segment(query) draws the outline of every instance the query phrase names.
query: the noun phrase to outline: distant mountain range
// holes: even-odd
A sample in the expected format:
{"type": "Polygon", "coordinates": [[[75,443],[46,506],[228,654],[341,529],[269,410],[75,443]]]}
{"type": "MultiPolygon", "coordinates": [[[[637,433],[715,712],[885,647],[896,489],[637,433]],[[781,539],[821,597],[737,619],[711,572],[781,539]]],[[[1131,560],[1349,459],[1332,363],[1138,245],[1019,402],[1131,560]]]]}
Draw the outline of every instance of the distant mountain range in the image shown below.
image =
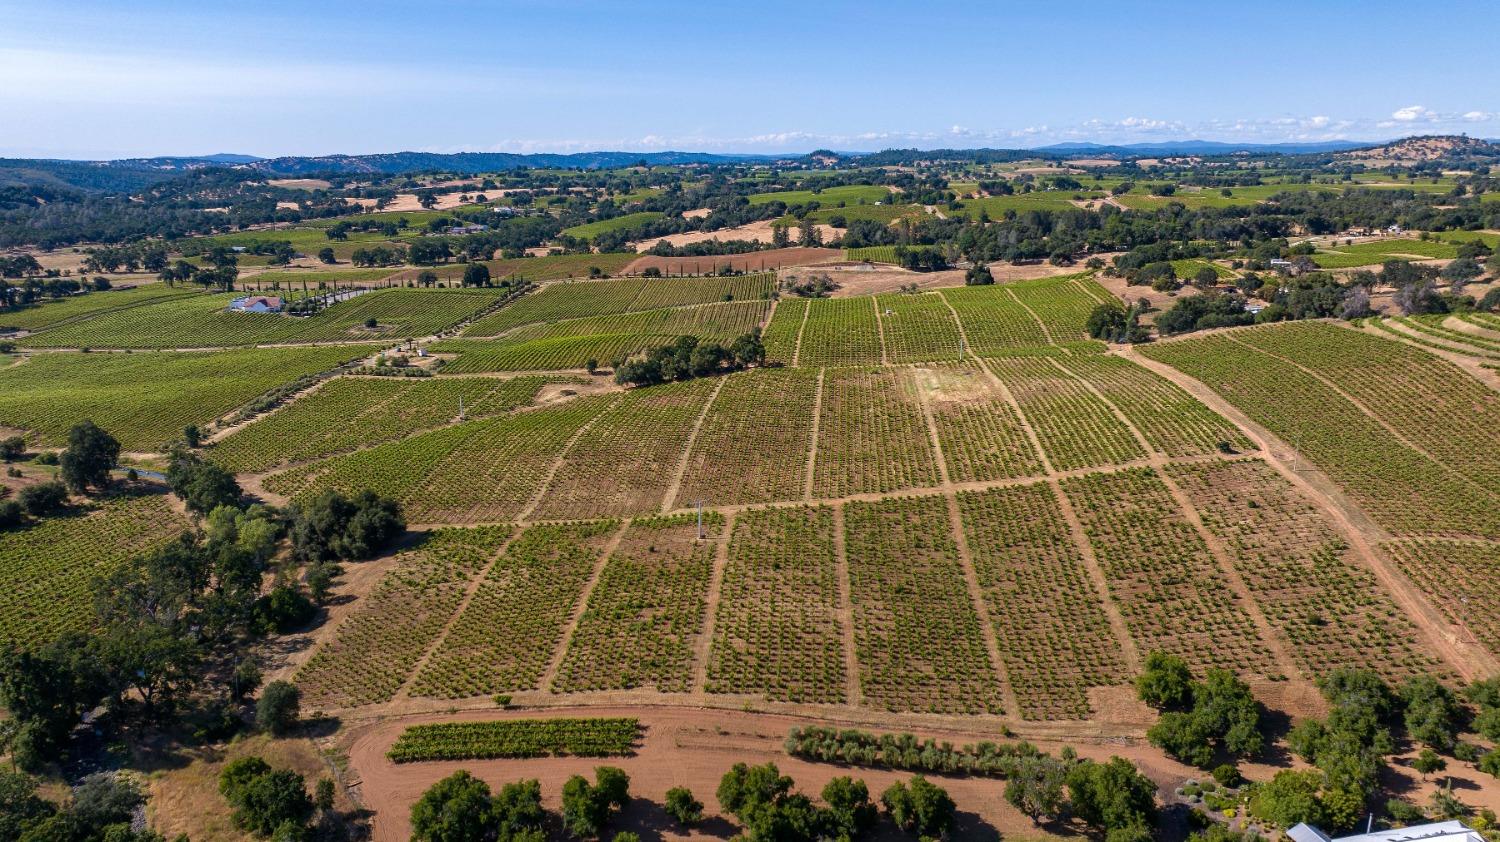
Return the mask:
{"type": "Polygon", "coordinates": [[[1342,151],[1376,145],[1374,142],[1341,140],[1304,143],[1291,142],[1262,144],[1246,143],[1233,143],[1199,140],[1176,141],[1114,145],[1072,142],[1037,147],[1032,151],[1073,155],[1081,153],[1126,156],[1171,155],[1221,155],[1242,152],[1265,154],[1304,154],[1342,151]]]}
{"type": "Polygon", "coordinates": [[[306,157],[295,156],[256,160],[246,166],[269,173],[292,175],[302,175],[315,173],[392,174],[438,170],[468,174],[503,171],[524,168],[563,168],[606,169],[635,165],[728,164],[799,156],[738,155],[668,151],[648,152],[601,151],[568,154],[546,153],[527,154],[462,152],[449,154],[414,152],[306,157]]]}
{"type": "Polygon", "coordinates": [[[1495,142],[1459,136],[1406,138],[1384,143],[1339,140],[1318,142],[1257,144],[1194,140],[1126,144],[1062,143],[1026,149],[919,150],[896,149],[870,153],[817,151],[799,155],[729,154],[672,151],[654,152],[605,151],[574,153],[454,153],[402,152],[360,155],[290,156],[269,159],[227,152],[200,156],[167,156],[92,162],[42,159],[0,159],[0,186],[33,186],[98,193],[129,192],[175,177],[185,171],[210,167],[231,167],[256,171],[271,177],[331,174],[399,174],[437,171],[472,174],[530,168],[602,169],[635,165],[730,164],[753,162],[863,162],[874,165],[940,158],[980,161],[1013,161],[1035,156],[1058,159],[1094,156],[1125,159],[1163,156],[1251,154],[1337,154],[1342,157],[1429,160],[1439,157],[1470,159],[1500,158],[1495,142]]]}

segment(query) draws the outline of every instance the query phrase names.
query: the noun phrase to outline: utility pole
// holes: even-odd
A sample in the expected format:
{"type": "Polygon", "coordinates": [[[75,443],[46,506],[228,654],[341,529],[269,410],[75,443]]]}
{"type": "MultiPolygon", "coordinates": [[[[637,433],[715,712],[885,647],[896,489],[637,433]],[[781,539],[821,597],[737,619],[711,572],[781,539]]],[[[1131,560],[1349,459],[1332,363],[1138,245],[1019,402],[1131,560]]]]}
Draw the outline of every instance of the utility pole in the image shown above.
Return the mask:
{"type": "Polygon", "coordinates": [[[697,538],[701,542],[705,537],[703,527],[703,502],[701,499],[696,501],[697,538]]]}

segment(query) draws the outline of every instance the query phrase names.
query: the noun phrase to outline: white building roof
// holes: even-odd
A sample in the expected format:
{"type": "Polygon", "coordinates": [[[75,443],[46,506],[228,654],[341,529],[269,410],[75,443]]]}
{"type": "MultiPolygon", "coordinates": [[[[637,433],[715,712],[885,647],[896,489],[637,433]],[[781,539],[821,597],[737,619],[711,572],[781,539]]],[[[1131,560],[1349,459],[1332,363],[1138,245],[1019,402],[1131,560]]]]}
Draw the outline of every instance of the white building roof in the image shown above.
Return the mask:
{"type": "Polygon", "coordinates": [[[1483,842],[1483,837],[1456,820],[1447,821],[1372,832],[1333,839],[1321,831],[1306,824],[1299,824],[1287,831],[1287,836],[1295,842],[1419,842],[1483,842]]]}

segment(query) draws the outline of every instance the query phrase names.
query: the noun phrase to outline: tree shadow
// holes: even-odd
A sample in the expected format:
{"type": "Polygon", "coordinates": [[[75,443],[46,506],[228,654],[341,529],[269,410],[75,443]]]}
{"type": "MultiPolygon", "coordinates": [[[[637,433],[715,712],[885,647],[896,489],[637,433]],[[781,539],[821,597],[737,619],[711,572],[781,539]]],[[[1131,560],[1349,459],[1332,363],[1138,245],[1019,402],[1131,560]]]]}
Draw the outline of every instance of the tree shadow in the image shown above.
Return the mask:
{"type": "Polygon", "coordinates": [[[1283,711],[1267,709],[1262,706],[1261,727],[1265,740],[1264,747],[1258,760],[1268,765],[1279,768],[1289,768],[1295,759],[1285,744],[1286,738],[1293,726],[1291,717],[1283,711]]]}
{"type": "Polygon", "coordinates": [[[320,713],[319,715],[305,719],[301,723],[298,730],[302,736],[312,739],[319,739],[333,736],[338,732],[342,724],[340,717],[320,713]]]}
{"type": "MultiPolygon", "coordinates": [[[[663,805],[645,798],[634,798],[612,823],[611,834],[623,830],[636,833],[645,842],[664,839],[668,836],[682,836],[686,830],[666,813],[663,805]]],[[[691,828],[694,835],[729,840],[739,834],[740,828],[721,817],[707,817],[691,828]]]]}

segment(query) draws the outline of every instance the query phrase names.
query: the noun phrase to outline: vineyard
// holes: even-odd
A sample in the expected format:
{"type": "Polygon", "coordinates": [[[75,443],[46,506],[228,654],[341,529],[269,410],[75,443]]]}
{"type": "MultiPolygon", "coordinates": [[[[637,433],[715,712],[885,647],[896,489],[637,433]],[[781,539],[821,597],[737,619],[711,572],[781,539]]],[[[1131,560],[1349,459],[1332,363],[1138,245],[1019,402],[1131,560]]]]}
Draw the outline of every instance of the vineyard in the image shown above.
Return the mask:
{"type": "Polygon", "coordinates": [[[537,689],[552,652],[562,643],[565,624],[570,617],[609,540],[621,528],[611,521],[595,521],[571,524],[547,524],[532,526],[521,533],[498,559],[412,686],[412,695],[445,698],[489,695],[505,691],[537,689]]]}
{"type": "Polygon", "coordinates": [[[1054,469],[1066,470],[1124,464],[1147,457],[1129,429],[1112,414],[1110,406],[1089,390],[1087,385],[1047,358],[987,359],[986,364],[1012,393],[1022,413],[1031,424],[1054,469]]]}
{"type": "Polygon", "coordinates": [[[540,518],[559,519],[647,514],[660,510],[695,426],[718,383],[710,378],[627,392],[609,411],[603,412],[576,445],[563,456],[535,516],[540,518]]]}
{"type": "Polygon", "coordinates": [[[394,339],[435,334],[499,300],[499,290],[428,290],[393,288],[358,295],[309,317],[225,311],[235,294],[198,295],[148,303],[62,324],[26,337],[27,346],[42,348],[76,347],[153,349],[226,347],[273,343],[394,339]],[[365,326],[373,318],[376,327],[365,326]]]}
{"type": "Polygon", "coordinates": [[[639,228],[648,223],[662,217],[663,213],[652,211],[641,211],[564,229],[562,234],[584,240],[590,240],[602,234],[639,228]]]}
{"type": "Polygon", "coordinates": [[[193,290],[172,288],[162,284],[143,284],[135,287],[71,296],[59,299],[44,299],[33,307],[0,313],[0,329],[15,329],[35,331],[95,316],[107,312],[201,294],[193,290]]]}
{"type": "Polygon", "coordinates": [[[605,757],[631,754],[643,730],[635,718],[557,718],[423,724],[409,727],[402,733],[388,753],[390,760],[399,763],[445,760],[469,760],[503,758],[530,758],[552,756],[605,757]]]}
{"type": "Polygon", "coordinates": [[[1487,314],[1465,314],[1455,317],[1461,323],[1465,323],[1479,329],[1474,334],[1446,326],[1449,315],[1377,318],[1368,321],[1379,331],[1432,349],[1455,353],[1490,361],[1500,361],[1500,323],[1485,320],[1496,318],[1487,314]]]}
{"type": "Polygon", "coordinates": [[[861,691],[867,706],[885,710],[956,714],[1002,713],[996,673],[986,651],[980,622],[969,595],[951,529],[947,507],[942,497],[905,497],[874,503],[852,503],[845,507],[847,551],[861,691]]]}
{"type": "Polygon", "coordinates": [[[1123,683],[1133,672],[1122,656],[1120,646],[1078,547],[1073,543],[1050,485],[1038,484],[959,495],[962,518],[981,588],[997,634],[1000,652],[1024,719],[1086,719],[1090,714],[1088,688],[1123,683]]]}
{"type": "Polygon", "coordinates": [[[459,357],[444,370],[456,373],[507,371],[582,369],[591,358],[601,365],[609,365],[612,360],[669,343],[683,334],[728,345],[732,340],[761,326],[770,312],[770,301],[738,301],[574,319],[518,327],[497,339],[458,339],[435,343],[428,348],[437,353],[456,353],[459,357]]]}
{"type": "Polygon", "coordinates": [[[1178,655],[1199,671],[1212,667],[1226,668],[1242,675],[1278,675],[1265,643],[1258,633],[1244,600],[1233,590],[1200,534],[1190,525],[1157,473],[1141,468],[1106,474],[1098,473],[1065,480],[1062,484],[1077,513],[1109,584],[1111,594],[1141,651],[1160,651],[1178,655]]]}
{"type": "Polygon", "coordinates": [[[375,591],[339,626],[336,637],[323,645],[299,670],[295,679],[303,694],[303,704],[313,709],[342,708],[390,700],[405,684],[418,661],[432,645],[459,604],[470,580],[484,570],[511,532],[505,527],[483,527],[475,529],[452,529],[433,532],[419,548],[403,554],[375,591]]]}
{"type": "Polygon", "coordinates": [[[79,507],[68,515],[48,518],[24,530],[0,531],[0,641],[13,641],[24,645],[48,641],[65,631],[81,631],[93,615],[92,576],[103,575],[130,558],[169,541],[191,526],[188,520],[173,510],[167,497],[160,494],[110,497],[90,507],[79,507]]]}
{"type": "Polygon", "coordinates": [[[1023,308],[1006,286],[998,286],[945,289],[938,293],[952,308],[956,314],[968,343],[968,353],[984,356],[1013,351],[1020,348],[1049,345],[1049,338],[1041,323],[1023,308]]]}
{"type": "Polygon", "coordinates": [[[664,693],[685,692],[691,689],[695,645],[703,627],[711,566],[724,525],[724,517],[712,512],[704,514],[705,540],[700,540],[693,515],[633,521],[607,562],[575,630],[552,689],[559,692],[586,691],[648,687],[664,693]]]}
{"type": "MultiPolygon", "coordinates": [[[[1432,440],[1451,427],[1463,436],[1472,422],[1449,415],[1438,430],[1418,430],[1400,418],[1377,417],[1365,411],[1412,399],[1423,388],[1408,379],[1390,394],[1364,409],[1324,379],[1278,355],[1261,351],[1255,343],[1280,342],[1274,335],[1290,328],[1317,331],[1329,344],[1309,352],[1324,358],[1332,354],[1350,338],[1379,343],[1368,350],[1380,359],[1400,361],[1389,354],[1422,354],[1417,350],[1347,330],[1323,326],[1289,324],[1152,345],[1142,349],[1142,354],[1173,366],[1200,380],[1322,469],[1381,526],[1395,534],[1500,537],[1500,505],[1473,469],[1465,465],[1447,465],[1413,443],[1446,451],[1448,446],[1432,440]],[[1254,336],[1249,341],[1237,341],[1239,335],[1254,336]],[[1398,434],[1402,427],[1411,435],[1398,434]]],[[[1411,370],[1453,381],[1454,369],[1414,366],[1411,370]]],[[[1378,383],[1383,375],[1371,365],[1353,379],[1378,383]]],[[[1345,378],[1338,381],[1341,389],[1358,389],[1365,395],[1372,388],[1345,378]]],[[[1481,464],[1494,456],[1492,446],[1470,454],[1481,464]]],[[[1472,394],[1470,385],[1456,380],[1457,395],[1472,394]]],[[[1492,395],[1475,405],[1483,419],[1492,395]]],[[[1431,417],[1427,408],[1409,407],[1419,417],[1431,417]]]]}
{"type": "Polygon", "coordinates": [[[769,323],[763,332],[763,342],[766,349],[768,360],[785,365],[792,365],[795,361],[795,355],[798,339],[808,313],[809,301],[803,298],[782,298],[777,303],[769,323]]]}
{"type": "Polygon", "coordinates": [[[1170,457],[1201,455],[1227,449],[1237,451],[1254,450],[1254,445],[1239,430],[1179,387],[1140,366],[1119,357],[1102,355],[1074,355],[1059,361],[1065,369],[1094,388],[1122,413],[1156,451],[1170,457]]]}
{"type": "Polygon", "coordinates": [[[882,363],[883,347],[875,302],[870,296],[840,299],[812,299],[807,302],[807,316],[801,332],[799,365],[818,366],[874,365],[882,363]]]}
{"type": "Polygon", "coordinates": [[[887,345],[889,359],[893,364],[961,359],[962,344],[956,318],[942,297],[935,292],[916,295],[884,295],[875,297],[876,306],[881,312],[882,331],[887,345]]]}
{"type": "Polygon", "coordinates": [[[806,455],[810,446],[818,377],[814,371],[787,368],[739,373],[726,377],[704,420],[688,457],[677,506],[700,500],[712,505],[763,503],[801,498],[805,484],[806,455]]]}
{"type": "Polygon", "coordinates": [[[39,353],[20,365],[0,369],[0,425],[30,430],[41,444],[64,444],[69,428],[88,418],[113,434],[127,451],[154,451],[181,435],[186,425],[206,425],[272,388],[306,375],[324,371],[373,352],[374,346],[340,346],[334,347],[249,349],[231,354],[189,353],[80,354],[76,353],[39,353]]]}
{"type": "Polygon", "coordinates": [[[232,471],[264,471],[280,465],[320,458],[401,438],[421,430],[440,426],[459,419],[460,407],[464,418],[477,419],[502,414],[530,404],[541,386],[558,380],[544,377],[435,379],[358,378],[338,378],[274,413],[227,436],[213,448],[212,459],[232,471]]]}
{"type": "Polygon", "coordinates": [[[272,475],[265,484],[270,491],[291,495],[308,495],[327,488],[348,492],[367,488],[403,502],[409,521],[423,523],[466,523],[507,520],[518,516],[540,490],[555,462],[578,431],[610,405],[611,399],[583,397],[561,405],[492,419],[463,423],[272,475]]]}
{"type": "Polygon", "coordinates": [[[756,693],[775,701],[830,703],[845,702],[845,680],[833,512],[829,507],[793,507],[749,511],[738,516],[730,542],[708,667],[706,690],[711,693],[756,693]]]}
{"type": "Polygon", "coordinates": [[[813,494],[825,498],[937,485],[938,474],[915,387],[903,371],[888,369],[830,369],[825,372],[816,459],[813,470],[813,494]]]}
{"type": "Polygon", "coordinates": [[[1250,331],[1237,334],[1245,343],[1313,370],[1372,413],[1376,420],[1456,474],[1463,475],[1492,494],[1500,506],[1500,452],[1495,447],[1495,431],[1500,428],[1500,396],[1450,363],[1419,350],[1354,331],[1338,329],[1327,324],[1292,324],[1273,331],[1250,331]]]}
{"type": "Polygon", "coordinates": [[[1342,666],[1355,665],[1378,672],[1394,685],[1419,675],[1443,675],[1447,669],[1420,643],[1416,628],[1379,587],[1370,569],[1351,556],[1346,543],[1317,508],[1304,498],[1266,463],[1258,460],[1173,465],[1170,473],[1202,515],[1205,525],[1230,549],[1231,560],[1273,627],[1292,644],[1292,653],[1306,674],[1319,675],[1342,666]]]}
{"type": "Polygon", "coordinates": [[[1500,589],[1500,544],[1436,539],[1416,539],[1387,542],[1383,547],[1396,561],[1401,569],[1433,602],[1459,634],[1477,641],[1492,654],[1500,654],[1500,615],[1495,608],[1500,589]]]}
{"type": "Polygon", "coordinates": [[[1042,466],[1021,425],[1020,418],[982,367],[972,363],[913,369],[917,387],[924,393],[942,449],[949,478],[956,482],[988,481],[1042,475],[1042,466]]]}
{"type": "Polygon", "coordinates": [[[768,299],[775,288],[775,275],[767,273],[741,276],[648,279],[644,278],[603,281],[585,281],[551,284],[476,322],[465,330],[464,335],[470,337],[492,337],[524,325],[728,301],[750,301],[768,299]]]}

